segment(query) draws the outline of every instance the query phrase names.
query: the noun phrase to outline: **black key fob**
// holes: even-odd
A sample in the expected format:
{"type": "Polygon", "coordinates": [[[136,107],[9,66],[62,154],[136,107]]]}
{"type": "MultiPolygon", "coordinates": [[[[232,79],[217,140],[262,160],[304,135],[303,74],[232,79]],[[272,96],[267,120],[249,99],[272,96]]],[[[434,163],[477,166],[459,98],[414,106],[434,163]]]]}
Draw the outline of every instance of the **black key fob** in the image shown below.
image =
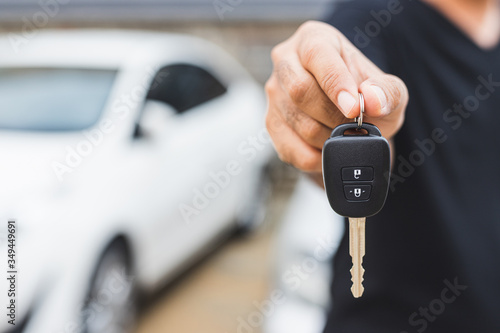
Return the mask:
{"type": "Polygon", "coordinates": [[[334,129],[331,136],[325,143],[323,149],[323,175],[325,188],[329,202],[333,210],[340,215],[347,217],[366,217],[373,216],[381,210],[387,197],[390,177],[390,147],[388,142],[381,134],[380,130],[374,124],[364,123],[358,128],[358,123],[354,122],[340,125],[334,129]],[[357,134],[348,134],[354,131],[345,132],[353,129],[357,134]]]}

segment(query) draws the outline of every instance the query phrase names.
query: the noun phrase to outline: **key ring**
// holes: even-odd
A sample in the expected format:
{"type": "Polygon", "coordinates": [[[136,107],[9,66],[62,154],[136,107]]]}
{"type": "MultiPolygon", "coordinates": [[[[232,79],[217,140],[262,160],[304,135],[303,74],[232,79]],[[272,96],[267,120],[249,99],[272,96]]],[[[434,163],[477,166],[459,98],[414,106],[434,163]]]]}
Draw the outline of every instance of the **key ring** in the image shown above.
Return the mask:
{"type": "Polygon", "coordinates": [[[364,97],[362,93],[359,93],[360,105],[360,116],[355,118],[355,122],[357,122],[358,126],[357,130],[361,129],[363,122],[363,114],[365,111],[365,106],[364,97]]]}

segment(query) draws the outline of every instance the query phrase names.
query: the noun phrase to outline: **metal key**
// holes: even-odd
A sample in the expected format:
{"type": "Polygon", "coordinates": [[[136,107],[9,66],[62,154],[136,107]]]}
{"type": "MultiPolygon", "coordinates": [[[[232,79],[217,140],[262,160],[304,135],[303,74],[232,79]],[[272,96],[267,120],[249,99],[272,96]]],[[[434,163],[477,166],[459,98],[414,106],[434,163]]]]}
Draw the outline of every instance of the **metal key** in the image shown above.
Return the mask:
{"type": "Polygon", "coordinates": [[[353,284],[351,290],[355,298],[361,297],[364,291],[363,282],[364,269],[362,264],[365,253],[365,225],[366,217],[373,216],[381,210],[387,197],[390,175],[390,147],[386,139],[382,137],[380,131],[375,125],[363,123],[364,101],[363,95],[360,94],[361,113],[354,123],[342,124],[334,129],[331,136],[325,143],[323,150],[323,173],[325,189],[332,209],[339,214],[349,218],[349,249],[353,265],[351,272],[353,284]]]}
{"type": "Polygon", "coordinates": [[[352,261],[353,266],[350,271],[351,273],[351,279],[353,283],[351,289],[353,296],[357,298],[361,297],[364,291],[364,288],[362,284],[363,280],[363,276],[365,271],[362,265],[363,258],[365,254],[365,224],[366,218],[349,218],[349,251],[352,261]]]}

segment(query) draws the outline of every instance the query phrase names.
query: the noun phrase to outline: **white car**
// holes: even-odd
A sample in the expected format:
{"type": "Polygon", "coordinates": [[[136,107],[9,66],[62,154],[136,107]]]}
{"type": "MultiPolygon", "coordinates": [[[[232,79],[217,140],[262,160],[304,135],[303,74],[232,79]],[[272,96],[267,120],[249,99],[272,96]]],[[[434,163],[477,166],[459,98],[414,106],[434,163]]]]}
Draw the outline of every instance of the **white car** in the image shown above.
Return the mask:
{"type": "Polygon", "coordinates": [[[146,32],[83,30],[38,32],[19,47],[13,47],[13,34],[0,36],[0,228],[0,248],[2,274],[6,274],[7,250],[7,220],[15,219],[15,296],[5,300],[8,280],[1,278],[2,304],[15,301],[15,327],[2,318],[0,332],[47,333],[78,332],[125,332],[132,326],[135,309],[133,300],[137,290],[150,292],[165,284],[202,254],[227,231],[256,220],[261,212],[263,172],[272,150],[264,124],[265,99],[263,90],[236,61],[211,43],[193,37],[146,32]]]}
{"type": "Polygon", "coordinates": [[[283,219],[276,246],[276,252],[273,287],[271,294],[277,290],[283,295],[283,301],[275,305],[274,312],[266,318],[263,329],[263,333],[285,332],[290,333],[319,333],[323,332],[326,321],[327,310],[331,303],[330,290],[332,275],[332,260],[339,246],[344,230],[344,218],[335,213],[330,207],[324,190],[306,176],[301,176],[296,186],[283,219]]]}

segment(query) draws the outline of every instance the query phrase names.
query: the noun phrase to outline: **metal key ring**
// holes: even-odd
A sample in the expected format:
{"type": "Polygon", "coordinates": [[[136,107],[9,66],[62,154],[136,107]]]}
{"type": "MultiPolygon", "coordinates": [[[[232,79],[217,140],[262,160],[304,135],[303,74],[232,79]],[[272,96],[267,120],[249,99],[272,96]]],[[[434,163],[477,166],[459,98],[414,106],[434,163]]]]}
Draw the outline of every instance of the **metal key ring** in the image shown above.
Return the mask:
{"type": "Polygon", "coordinates": [[[362,93],[359,93],[360,105],[360,116],[359,116],[355,118],[355,122],[357,122],[358,126],[358,130],[362,127],[363,121],[363,114],[365,111],[365,106],[364,97],[362,93]]]}

